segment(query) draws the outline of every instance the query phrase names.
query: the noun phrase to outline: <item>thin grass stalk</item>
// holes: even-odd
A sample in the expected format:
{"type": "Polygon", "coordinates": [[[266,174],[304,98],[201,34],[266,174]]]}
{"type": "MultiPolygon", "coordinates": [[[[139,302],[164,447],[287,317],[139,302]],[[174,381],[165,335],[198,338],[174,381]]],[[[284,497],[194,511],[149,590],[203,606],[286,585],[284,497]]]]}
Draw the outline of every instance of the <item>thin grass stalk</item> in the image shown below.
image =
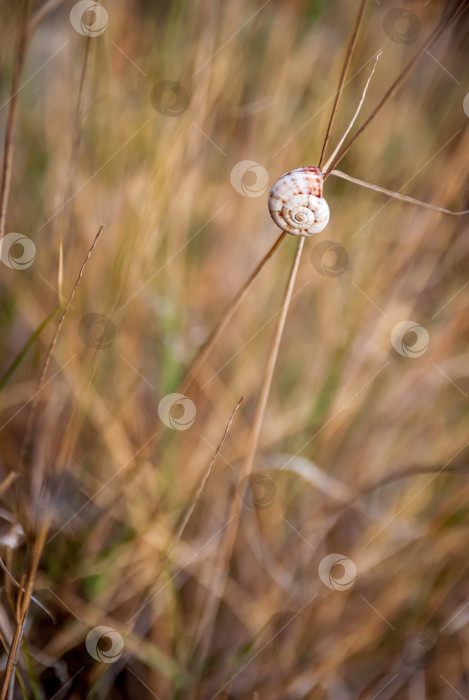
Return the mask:
{"type": "Polygon", "coordinates": [[[25,0],[23,7],[23,11],[19,31],[15,61],[12,79],[8,112],[5,131],[4,142],[0,191],[0,243],[5,234],[6,219],[7,213],[10,190],[13,158],[13,144],[18,102],[18,97],[20,86],[20,80],[23,69],[27,43],[28,39],[28,20],[30,0],[25,0]]]}
{"type": "MultiPolygon", "coordinates": [[[[89,60],[91,42],[91,38],[89,35],[86,42],[85,53],[80,81],[76,106],[72,139],[72,146],[70,159],[68,184],[64,200],[64,205],[72,199],[73,191],[73,175],[76,163],[81,137],[81,126],[82,104],[86,77],[89,60]]],[[[63,287],[63,269],[64,247],[63,239],[64,235],[64,229],[69,229],[71,222],[71,209],[69,209],[68,216],[63,215],[61,218],[62,224],[59,229],[59,242],[58,265],[57,280],[58,302],[61,303],[63,287]]]]}
{"type": "Polygon", "coordinates": [[[222,448],[227,437],[234,419],[241,405],[244,400],[244,396],[242,396],[235,407],[227,424],[221,440],[211,460],[207,471],[201,482],[191,503],[179,527],[169,551],[165,560],[169,560],[173,552],[176,545],[180,540],[191,517],[199,501],[206,484],[212,472],[213,466],[222,448]]]}
{"type": "Polygon", "coordinates": [[[457,216],[468,214],[469,210],[454,211],[424,202],[400,193],[401,192],[395,192],[387,189],[364,181],[337,170],[332,170],[330,174],[371,190],[381,193],[393,198],[415,205],[435,211],[446,214],[457,216]]]}
{"type": "MultiPolygon", "coordinates": [[[[24,593],[26,591],[21,586],[21,585],[14,577],[10,572],[6,565],[0,557],[0,567],[3,571],[7,577],[9,581],[13,584],[24,593]]],[[[31,600],[35,603],[51,618],[54,623],[55,619],[51,612],[43,605],[33,596],[31,596],[31,600]]]]}
{"type": "MultiPolygon", "coordinates": [[[[196,355],[186,373],[185,377],[179,385],[177,391],[183,394],[188,393],[196,382],[196,375],[199,369],[201,368],[216,344],[222,335],[247,292],[266,264],[276,251],[285,238],[287,234],[283,231],[268,251],[263,257],[249,277],[236,294],[226,309],[207,340],[202,346],[196,355]]],[[[164,431],[161,430],[155,439],[157,445],[164,431]]]]}
{"type": "MultiPolygon", "coordinates": [[[[21,452],[20,466],[24,467],[28,464],[30,455],[31,446],[34,423],[38,405],[40,398],[40,393],[43,387],[52,356],[55,347],[66,316],[72,303],[74,296],[83,276],[84,271],[105,225],[101,224],[96,234],[93,242],[81,267],[77,278],[63,312],[61,316],[55,333],[50,345],[44,361],[29,415],[21,452]]],[[[35,482],[38,483],[37,477],[35,482]]]]}
{"type": "Polygon", "coordinates": [[[0,378],[0,391],[2,391],[17,369],[30,349],[34,344],[48,324],[54,317],[59,309],[58,305],[42,322],[35,330],[17,355],[1,377],[0,378]]]}
{"type": "Polygon", "coordinates": [[[48,528],[48,524],[45,520],[42,524],[36,536],[31,540],[28,568],[20,589],[18,593],[17,604],[16,623],[14,635],[11,643],[1,689],[0,696],[0,700],[13,700],[14,684],[15,672],[27,614],[31,600],[34,583],[40,559],[45,542],[48,528]]]}
{"type": "Polygon", "coordinates": [[[377,115],[392,96],[411,74],[424,54],[442,35],[455,21],[461,17],[464,12],[469,6],[469,0],[460,0],[455,7],[444,16],[436,28],[392,84],[381,100],[370,115],[359,129],[330,165],[328,169],[323,175],[324,181],[345,156],[356,141],[377,115]]]}
{"type": "Polygon", "coordinates": [[[276,240],[273,245],[265,255],[232,300],[218,323],[208,339],[200,350],[186,374],[186,378],[180,386],[179,391],[186,393],[192,386],[195,380],[195,375],[207,358],[216,343],[223,333],[246,293],[265,265],[274,254],[277,249],[286,236],[284,231],[276,240]]]}
{"type": "Polygon", "coordinates": [[[303,249],[305,241],[305,237],[301,236],[299,240],[288,283],[285,296],[276,329],[263,378],[260,393],[248,442],[248,446],[246,455],[241,472],[241,479],[246,478],[251,472],[267,402],[271,386],[279,349],[291,300],[303,249]]]}
{"type": "MultiPolygon", "coordinates": [[[[305,239],[302,235],[299,241],[287,285],[281,309],[266,365],[253,421],[248,440],[246,455],[243,461],[238,481],[240,482],[247,478],[251,472],[267,402],[271,386],[279,349],[291,300],[304,245],[305,239]]],[[[220,572],[214,586],[215,590],[208,600],[203,617],[202,627],[204,635],[199,656],[197,671],[199,673],[209,649],[219,605],[222,596],[235,543],[238,530],[241,511],[241,500],[235,494],[232,499],[227,520],[228,524],[221,551],[219,568],[220,572]]]]}
{"type": "Polygon", "coordinates": [[[338,89],[336,93],[328,124],[324,141],[319,161],[317,166],[320,170],[329,141],[339,102],[343,89],[346,77],[350,64],[352,55],[358,38],[359,29],[361,24],[365,9],[367,0],[362,0],[354,29],[347,50],[345,59],[340,77],[338,89]]]}
{"type": "Polygon", "coordinates": [[[376,57],[374,65],[365,85],[362,95],[356,110],[350,122],[342,136],[333,153],[325,164],[324,169],[326,171],[328,170],[330,163],[332,163],[353,126],[361,110],[371,81],[375,72],[379,59],[382,54],[380,50],[376,57]]]}
{"type": "MultiPolygon", "coordinates": [[[[154,588],[165,571],[167,566],[171,561],[172,555],[183,534],[204,490],[206,484],[212,472],[213,466],[222,449],[236,415],[244,400],[244,395],[239,400],[230,417],[227,424],[223,435],[213,455],[206,472],[195,492],[173,539],[169,548],[163,558],[163,563],[155,580],[152,584],[152,588],[154,588]]],[[[151,591],[145,590],[147,596],[151,591]]]]}

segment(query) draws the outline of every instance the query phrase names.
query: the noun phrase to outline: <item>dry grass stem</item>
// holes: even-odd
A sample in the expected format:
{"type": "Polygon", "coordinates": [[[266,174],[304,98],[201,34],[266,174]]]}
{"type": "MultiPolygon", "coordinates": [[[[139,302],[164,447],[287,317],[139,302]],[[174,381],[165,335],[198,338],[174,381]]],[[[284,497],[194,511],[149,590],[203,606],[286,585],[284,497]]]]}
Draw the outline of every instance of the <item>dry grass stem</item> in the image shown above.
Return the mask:
{"type": "Polygon", "coordinates": [[[28,20],[30,0],[24,0],[20,25],[18,35],[17,49],[15,57],[6,125],[5,130],[2,161],[0,191],[0,251],[2,244],[2,239],[5,234],[6,219],[7,213],[10,190],[12,170],[14,141],[14,134],[18,104],[18,96],[22,72],[24,64],[28,34],[28,20]]]}
{"type": "Polygon", "coordinates": [[[356,22],[347,50],[339,81],[337,92],[336,92],[329,120],[317,167],[321,170],[322,164],[330,138],[339,102],[346,78],[356,43],[358,38],[359,30],[363,17],[367,2],[367,0],[361,0],[361,2],[356,22]]]}
{"type": "Polygon", "coordinates": [[[461,216],[469,213],[469,210],[454,211],[439,207],[393,191],[366,182],[337,170],[332,170],[329,174],[354,183],[365,188],[385,194],[393,198],[412,204],[438,212],[457,216],[461,216]]]}
{"type": "Polygon", "coordinates": [[[331,170],[335,169],[351,148],[359,137],[366,129],[396,91],[402,85],[415,69],[418,63],[426,53],[438,40],[463,14],[469,6],[469,0],[459,0],[452,9],[445,14],[439,24],[393,83],[370,115],[348,143],[338,155],[329,167],[324,174],[324,179],[329,175],[331,170]]]}

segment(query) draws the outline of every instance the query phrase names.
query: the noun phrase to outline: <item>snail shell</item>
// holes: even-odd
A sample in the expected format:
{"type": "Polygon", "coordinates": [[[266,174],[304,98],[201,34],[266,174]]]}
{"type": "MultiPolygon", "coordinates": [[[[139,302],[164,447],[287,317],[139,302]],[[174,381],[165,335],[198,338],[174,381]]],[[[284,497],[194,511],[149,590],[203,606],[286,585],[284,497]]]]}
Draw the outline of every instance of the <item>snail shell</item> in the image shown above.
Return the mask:
{"type": "Polygon", "coordinates": [[[268,203],[270,215],[276,224],[284,231],[297,236],[309,236],[319,233],[327,226],[330,215],[328,204],[322,196],[323,180],[320,170],[316,167],[301,167],[288,172],[275,182],[269,194],[268,203]]]}

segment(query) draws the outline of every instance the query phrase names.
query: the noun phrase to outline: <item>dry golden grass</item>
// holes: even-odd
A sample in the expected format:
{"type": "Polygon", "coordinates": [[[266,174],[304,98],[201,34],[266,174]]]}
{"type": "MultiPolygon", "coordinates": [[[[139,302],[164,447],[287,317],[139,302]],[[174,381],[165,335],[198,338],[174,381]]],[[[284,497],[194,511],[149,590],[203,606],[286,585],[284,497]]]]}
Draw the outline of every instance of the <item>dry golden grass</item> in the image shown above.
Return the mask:
{"type": "MultiPolygon", "coordinates": [[[[257,698],[261,700],[452,699],[469,697],[467,578],[468,277],[468,220],[426,211],[331,177],[324,184],[332,220],[322,235],[306,241],[276,367],[248,493],[238,480],[264,369],[297,241],[288,235],[253,284],[186,393],[197,409],[194,424],[185,431],[166,427],[157,413],[160,400],[180,387],[194,357],[245,280],[280,235],[268,215],[266,196],[242,196],[229,179],[235,163],[251,159],[267,170],[270,186],[285,170],[317,162],[359,2],[304,0],[169,1],[112,0],[106,31],[87,40],[68,21],[72,2],[30,2],[28,41],[16,115],[11,186],[5,233],[20,232],[35,241],[36,258],[26,270],[2,266],[1,346],[5,379],[1,384],[1,480],[18,471],[1,489],[3,532],[20,525],[26,536],[12,547],[2,538],[0,558],[18,582],[31,568],[31,553],[41,555],[33,596],[54,615],[55,623],[33,600],[28,609],[13,698],[257,698]],[[328,588],[317,573],[321,559],[335,552],[353,560],[357,579],[346,591],[328,588]],[[420,357],[403,357],[390,344],[393,327],[409,319],[428,331],[429,346],[420,357]],[[112,663],[99,663],[86,649],[87,634],[97,626],[111,627],[114,642],[124,639],[124,652],[112,663]],[[33,399],[48,347],[100,224],[105,226],[67,313],[40,393],[33,399]],[[156,111],[154,86],[165,79],[181,84],[190,99],[178,116],[156,111]],[[318,244],[328,239],[346,248],[348,268],[337,277],[318,274],[318,244]],[[229,567],[222,558],[233,500],[244,506],[229,567]],[[101,349],[95,335],[90,313],[109,318],[101,349]],[[33,333],[57,306],[57,311],[21,359],[8,371],[33,333]],[[241,404],[220,447],[229,419],[242,396],[241,404]],[[60,272],[60,238],[63,242],[63,281],[60,272]],[[29,415],[31,440],[24,450],[29,415]],[[42,554],[40,533],[48,530],[42,554]]],[[[435,45],[358,140],[339,167],[350,175],[453,210],[467,209],[468,117],[463,110],[467,13],[435,45]]],[[[419,34],[407,44],[387,37],[382,23],[399,3],[369,0],[326,156],[332,151],[354,113],[378,50],[383,51],[355,131],[438,23],[444,3],[419,1],[404,3],[421,21],[419,34]]],[[[9,0],[1,7],[0,106],[9,100],[22,5],[9,0]]],[[[0,621],[4,667],[14,632],[18,589],[5,574],[0,621]]],[[[0,110],[2,130],[6,128],[9,103],[0,110]]],[[[96,653],[105,653],[110,639],[102,639],[96,653]]]]}

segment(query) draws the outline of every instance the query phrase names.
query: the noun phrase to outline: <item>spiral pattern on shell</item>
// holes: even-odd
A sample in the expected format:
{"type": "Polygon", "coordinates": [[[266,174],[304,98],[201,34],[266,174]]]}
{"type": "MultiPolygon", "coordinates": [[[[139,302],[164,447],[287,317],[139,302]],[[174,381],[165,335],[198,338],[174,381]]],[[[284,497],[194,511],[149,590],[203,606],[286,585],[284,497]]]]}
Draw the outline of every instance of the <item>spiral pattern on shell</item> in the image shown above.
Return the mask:
{"type": "Polygon", "coordinates": [[[316,167],[301,167],[286,173],[275,182],[269,194],[268,203],[270,215],[276,224],[284,231],[294,235],[303,236],[310,236],[319,233],[327,226],[330,215],[328,204],[322,196],[323,179],[320,170],[316,167]]]}

